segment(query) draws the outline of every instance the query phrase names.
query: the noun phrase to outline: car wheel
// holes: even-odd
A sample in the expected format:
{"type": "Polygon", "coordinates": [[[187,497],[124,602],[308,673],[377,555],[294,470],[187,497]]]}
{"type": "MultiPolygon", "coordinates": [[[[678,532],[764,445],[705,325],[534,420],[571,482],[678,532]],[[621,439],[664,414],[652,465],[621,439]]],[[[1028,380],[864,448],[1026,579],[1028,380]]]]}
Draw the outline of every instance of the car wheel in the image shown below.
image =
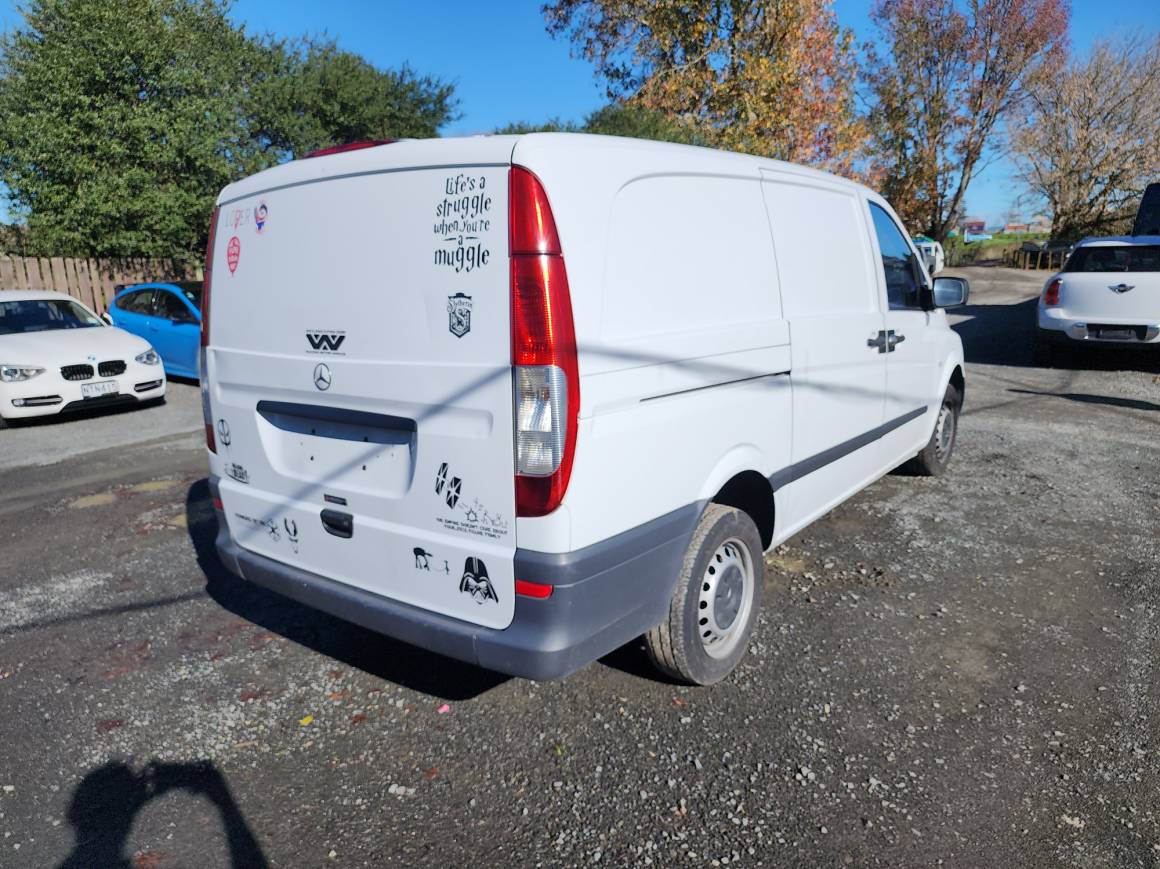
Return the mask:
{"type": "Polygon", "coordinates": [[[924,449],[904,466],[905,470],[919,476],[938,476],[944,473],[950,463],[957,437],[957,423],[962,403],[962,399],[956,387],[952,384],[947,387],[942,401],[931,437],[924,449]]]}
{"type": "Polygon", "coordinates": [[[757,527],[749,516],[739,509],[710,503],[695,529],[686,552],[666,620],[646,634],[646,646],[651,660],[657,668],[674,679],[697,685],[709,685],[722,680],[734,669],[745,652],[759,611],[764,575],[763,549],[757,527]]]}
{"type": "Polygon", "coordinates": [[[9,427],[8,422],[0,415],[0,431],[9,427]]]}

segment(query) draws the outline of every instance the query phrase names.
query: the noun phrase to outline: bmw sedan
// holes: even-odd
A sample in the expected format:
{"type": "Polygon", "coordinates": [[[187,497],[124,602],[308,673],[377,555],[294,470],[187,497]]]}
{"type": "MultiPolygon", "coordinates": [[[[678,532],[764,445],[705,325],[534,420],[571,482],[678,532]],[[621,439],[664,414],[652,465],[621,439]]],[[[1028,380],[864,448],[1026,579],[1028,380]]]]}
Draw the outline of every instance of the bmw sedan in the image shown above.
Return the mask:
{"type": "Polygon", "coordinates": [[[49,415],[110,405],[139,404],[165,397],[166,381],[159,356],[147,341],[105,324],[97,315],[68,295],[53,292],[0,290],[0,429],[10,420],[49,415]]]}

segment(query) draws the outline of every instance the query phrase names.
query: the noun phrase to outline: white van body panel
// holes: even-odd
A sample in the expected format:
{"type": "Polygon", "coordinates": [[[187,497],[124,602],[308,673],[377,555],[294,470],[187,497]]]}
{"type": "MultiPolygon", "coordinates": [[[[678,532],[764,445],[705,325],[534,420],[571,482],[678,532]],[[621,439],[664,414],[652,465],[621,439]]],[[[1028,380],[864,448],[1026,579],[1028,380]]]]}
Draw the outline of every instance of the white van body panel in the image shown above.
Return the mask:
{"type": "Polygon", "coordinates": [[[467,660],[538,678],[566,673],[660,622],[689,536],[705,504],[733,485],[746,488],[767,546],[777,544],[920,450],[929,438],[949,378],[962,375],[962,346],[941,311],[890,310],[869,203],[890,207],[868,189],[828,174],[770,160],[664,143],[566,133],[398,143],[287,164],[223,190],[213,268],[211,339],[206,361],[213,419],[227,421],[232,438],[210,457],[226,525],[218,549],[238,573],[344,617],[467,660]],[[515,519],[507,184],[511,165],[525,167],[541,181],[559,234],[576,334],[580,392],[576,447],[563,504],[547,516],[515,519]],[[467,180],[492,196],[483,223],[443,225],[438,206],[454,202],[467,180]],[[330,535],[318,517],[336,495],[355,519],[352,539],[330,535]],[[459,575],[484,561],[497,600],[462,593],[459,575]],[[458,337],[448,331],[456,294],[471,296],[470,333],[458,337]],[[536,602],[515,594],[516,579],[550,584],[554,594],[536,602]],[[342,337],[341,355],[308,346],[308,333],[342,337]],[[450,508],[436,486],[459,477],[461,506],[450,508]],[[873,344],[890,329],[906,339],[889,351],[873,344]],[[324,362],[332,380],[324,390],[315,385],[315,367],[324,362]]]}
{"type": "Polygon", "coordinates": [[[693,502],[725,454],[747,440],[762,458],[755,470],[767,476],[789,458],[789,431],[779,422],[789,415],[789,385],[783,376],[790,368],[789,327],[781,315],[775,265],[754,160],[746,157],[677,146],[656,150],[639,141],[599,137],[533,136],[519,140],[512,161],[535,172],[548,191],[566,262],[579,352],[581,425],[572,477],[562,515],[516,520],[519,546],[556,553],[582,548],[693,502]],[[682,459],[658,468],[656,450],[682,459]],[[764,437],[742,437],[742,432],[767,432],[764,437]]]}

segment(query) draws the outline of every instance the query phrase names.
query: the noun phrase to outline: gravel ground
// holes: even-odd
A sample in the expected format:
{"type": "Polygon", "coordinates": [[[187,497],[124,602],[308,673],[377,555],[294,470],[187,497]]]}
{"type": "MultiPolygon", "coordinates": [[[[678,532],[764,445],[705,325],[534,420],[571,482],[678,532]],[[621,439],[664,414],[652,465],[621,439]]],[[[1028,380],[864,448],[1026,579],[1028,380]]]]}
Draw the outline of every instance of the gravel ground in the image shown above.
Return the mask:
{"type": "Polygon", "coordinates": [[[9,466],[0,482],[0,865],[89,867],[482,865],[829,866],[1160,866],[1158,531],[1160,527],[1160,359],[1092,356],[1065,370],[1031,368],[1030,330],[1039,278],[1004,269],[974,269],[972,305],[956,317],[968,354],[966,407],[952,471],[938,480],[888,476],[768,556],[765,608],[748,657],[730,680],[707,690],[675,686],[654,676],[635,642],[561,683],[536,683],[503,677],[432,656],[318,614],[229,578],[211,552],[213,529],[201,453],[182,435],[39,467],[42,445],[1,439],[9,466]]]}

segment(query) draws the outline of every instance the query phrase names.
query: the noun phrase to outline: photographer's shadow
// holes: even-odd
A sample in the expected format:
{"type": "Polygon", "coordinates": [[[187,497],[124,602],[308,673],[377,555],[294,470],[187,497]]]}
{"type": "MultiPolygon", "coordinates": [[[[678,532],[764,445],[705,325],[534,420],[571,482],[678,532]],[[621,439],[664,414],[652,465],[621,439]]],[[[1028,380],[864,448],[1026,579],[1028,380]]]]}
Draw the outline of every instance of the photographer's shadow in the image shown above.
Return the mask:
{"type": "Polygon", "coordinates": [[[508,680],[506,676],[415,647],[334,617],[236,577],[222,564],[216,550],[217,521],[211,504],[208,481],[202,478],[191,485],[186,498],[187,525],[198,563],[206,578],[206,592],[223,608],[280,636],[377,677],[441,699],[456,701],[470,700],[508,680]]]}
{"type": "Polygon", "coordinates": [[[173,791],[178,791],[208,800],[217,810],[233,869],[260,869],[269,865],[256,838],[250,829],[224,778],[212,762],[203,761],[191,763],[150,763],[138,772],[121,762],[110,762],[88,773],[74,791],[67,813],[67,819],[73,827],[76,841],[72,852],[58,869],[130,869],[135,865],[132,855],[125,853],[133,825],[139,813],[151,802],[173,791]]]}

